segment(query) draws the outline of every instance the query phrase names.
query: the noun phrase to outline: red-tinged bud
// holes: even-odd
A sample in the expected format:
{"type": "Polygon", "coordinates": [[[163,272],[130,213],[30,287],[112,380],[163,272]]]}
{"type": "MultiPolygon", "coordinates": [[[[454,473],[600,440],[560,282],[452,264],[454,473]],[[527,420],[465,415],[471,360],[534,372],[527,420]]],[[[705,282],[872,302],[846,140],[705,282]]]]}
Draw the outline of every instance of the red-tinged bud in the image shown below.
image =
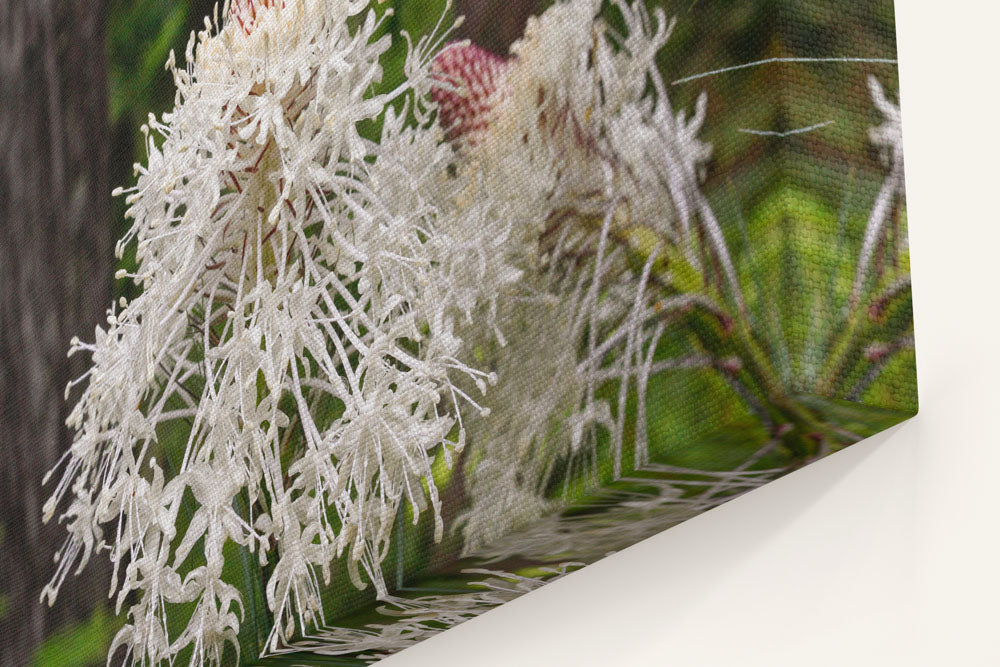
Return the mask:
{"type": "Polygon", "coordinates": [[[455,42],[446,46],[435,58],[432,64],[432,76],[442,84],[433,87],[431,93],[432,99],[438,106],[441,126],[447,130],[450,139],[458,139],[474,145],[489,125],[491,112],[496,101],[496,92],[503,82],[510,66],[510,61],[468,42],[455,42]]]}
{"type": "Polygon", "coordinates": [[[872,304],[869,308],[868,315],[870,321],[874,322],[878,322],[885,316],[887,305],[887,299],[884,298],[872,304]]]}
{"type": "Polygon", "coordinates": [[[719,361],[719,368],[724,372],[734,376],[738,374],[742,369],[742,361],[736,357],[730,357],[719,361]]]}
{"type": "MultiPolygon", "coordinates": [[[[257,22],[258,11],[271,7],[277,4],[278,0],[232,0],[230,7],[230,18],[236,22],[246,34],[250,34],[256,26],[257,22]]],[[[280,0],[282,8],[284,5],[284,0],[280,0]]]]}
{"type": "Polygon", "coordinates": [[[734,318],[724,313],[719,313],[718,318],[724,334],[727,335],[731,334],[734,330],[735,326],[734,318]]]}
{"type": "Polygon", "coordinates": [[[880,342],[876,342],[869,345],[864,352],[865,359],[871,362],[878,362],[888,356],[892,351],[891,345],[880,342]]]}

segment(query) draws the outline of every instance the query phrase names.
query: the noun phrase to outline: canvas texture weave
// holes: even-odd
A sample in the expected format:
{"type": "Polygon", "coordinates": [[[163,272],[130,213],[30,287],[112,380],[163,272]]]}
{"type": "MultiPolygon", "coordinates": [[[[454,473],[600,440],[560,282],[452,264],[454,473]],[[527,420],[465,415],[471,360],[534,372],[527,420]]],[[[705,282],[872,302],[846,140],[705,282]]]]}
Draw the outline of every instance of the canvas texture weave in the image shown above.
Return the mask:
{"type": "MultiPolygon", "coordinates": [[[[111,134],[90,136],[110,158],[95,172],[118,189],[103,209],[102,285],[90,296],[101,308],[67,318],[71,360],[50,374],[60,423],[28,477],[38,503],[19,499],[0,547],[24,561],[32,543],[47,579],[5,591],[6,614],[51,605],[36,646],[10,643],[10,664],[134,664],[359,665],[375,662],[914,416],[917,400],[901,122],[892,1],[630,0],[485,1],[233,0],[214,8],[196,3],[115,5],[97,23],[108,28],[111,134]]],[[[17,383],[15,355],[34,346],[21,334],[0,350],[17,383]]],[[[28,317],[12,296],[4,327],[28,317]]],[[[34,403],[11,403],[23,429],[34,403]]]]}

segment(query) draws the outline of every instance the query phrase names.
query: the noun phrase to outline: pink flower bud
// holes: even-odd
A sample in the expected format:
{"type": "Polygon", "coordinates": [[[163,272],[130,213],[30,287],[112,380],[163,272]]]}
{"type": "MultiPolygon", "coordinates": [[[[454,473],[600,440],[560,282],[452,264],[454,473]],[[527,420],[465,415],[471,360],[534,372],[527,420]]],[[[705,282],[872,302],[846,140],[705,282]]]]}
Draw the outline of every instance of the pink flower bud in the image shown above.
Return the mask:
{"type": "MultiPolygon", "coordinates": [[[[259,10],[272,7],[276,4],[277,0],[232,0],[230,7],[230,17],[237,22],[246,34],[250,34],[256,26],[257,22],[257,14],[259,10]]],[[[284,0],[281,0],[281,6],[284,7],[284,0]]]]}
{"type": "Polygon", "coordinates": [[[445,47],[435,58],[432,64],[432,74],[441,84],[434,87],[431,93],[432,99],[439,106],[440,123],[448,132],[450,137],[471,144],[476,144],[482,134],[489,126],[491,113],[496,102],[496,91],[500,88],[510,66],[510,61],[468,42],[453,42],[445,47]]]}

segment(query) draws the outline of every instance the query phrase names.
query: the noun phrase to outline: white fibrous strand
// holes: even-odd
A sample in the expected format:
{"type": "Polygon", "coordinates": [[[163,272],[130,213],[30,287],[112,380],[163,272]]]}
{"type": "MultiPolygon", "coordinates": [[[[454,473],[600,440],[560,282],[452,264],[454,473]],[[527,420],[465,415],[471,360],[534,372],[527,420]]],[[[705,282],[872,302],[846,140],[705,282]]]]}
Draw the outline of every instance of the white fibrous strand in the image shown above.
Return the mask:
{"type": "Polygon", "coordinates": [[[883,239],[893,209],[904,195],[905,185],[901,111],[898,105],[889,100],[881,83],[873,76],[869,78],[869,88],[875,108],[883,115],[883,123],[871,129],[869,133],[870,142],[880,150],[882,159],[889,171],[878,193],[868,219],[851,295],[852,303],[856,305],[861,296],[878,243],[883,239]]]}
{"type": "Polygon", "coordinates": [[[90,343],[74,340],[71,353],[89,353],[93,363],[68,423],[76,435],[61,465],[61,478],[44,511],[48,521],[61,503],[69,537],[57,556],[57,573],[42,595],[51,605],[69,570],[82,568],[95,553],[108,554],[115,568],[112,592],[129,616],[111,651],[124,646],[128,663],[157,664],[191,650],[191,664],[219,663],[228,643],[238,652],[237,635],[247,602],[223,576],[229,544],[250,550],[268,569],[263,591],[276,624],[267,642],[272,645],[322,619],[321,587],[330,582],[332,561],[345,557],[353,584],[387,594],[381,569],[400,502],[433,514],[437,539],[442,535],[441,503],[431,470],[438,457],[449,465],[466,440],[459,411],[479,414],[478,397],[495,378],[466,364],[454,321],[487,313],[482,329],[496,329],[488,314],[520,273],[503,259],[508,223],[503,207],[482,192],[471,203],[447,170],[454,153],[429,111],[430,60],[443,35],[429,36],[408,47],[405,84],[382,93],[380,58],[390,46],[375,9],[358,0],[235,1],[224,22],[191,36],[184,69],[168,61],[177,89],[174,109],[144,126],[148,161],[137,167],[137,183],[124,191],[133,225],[117,249],[134,246],[138,268],[130,277],[142,290],[133,301],[113,307],[90,343]],[[184,628],[169,627],[168,608],[184,605],[193,610],[184,628]],[[358,125],[376,119],[377,137],[364,136],[358,125]],[[469,381],[478,391],[463,391],[457,377],[469,381]]]}

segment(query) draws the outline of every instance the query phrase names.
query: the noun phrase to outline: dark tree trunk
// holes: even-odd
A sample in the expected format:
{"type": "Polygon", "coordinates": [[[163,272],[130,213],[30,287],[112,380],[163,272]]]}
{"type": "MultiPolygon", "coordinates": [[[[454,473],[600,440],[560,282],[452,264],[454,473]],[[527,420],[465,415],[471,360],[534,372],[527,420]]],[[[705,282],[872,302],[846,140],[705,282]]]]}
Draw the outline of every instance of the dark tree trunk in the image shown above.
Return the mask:
{"type": "Polygon", "coordinates": [[[544,3],[540,0],[508,0],[499,4],[493,0],[456,0],[455,6],[456,14],[465,15],[465,21],[455,36],[470,39],[477,45],[500,55],[507,55],[510,44],[522,35],[528,18],[539,13],[544,3]]]}
{"type": "Polygon", "coordinates": [[[51,610],[39,601],[40,591],[54,571],[53,554],[65,537],[64,526],[41,524],[42,505],[53,487],[42,488],[41,478],[70,445],[71,435],[65,424],[69,406],[62,397],[67,381],[83,372],[88,359],[66,357],[70,337],[93,338],[94,326],[103,320],[109,301],[113,253],[110,226],[105,48],[106,3],[102,0],[0,0],[0,456],[0,567],[0,596],[0,665],[26,665],[39,642],[55,630],[90,614],[107,596],[107,569],[94,560],[80,576],[68,580],[51,610]]]}

